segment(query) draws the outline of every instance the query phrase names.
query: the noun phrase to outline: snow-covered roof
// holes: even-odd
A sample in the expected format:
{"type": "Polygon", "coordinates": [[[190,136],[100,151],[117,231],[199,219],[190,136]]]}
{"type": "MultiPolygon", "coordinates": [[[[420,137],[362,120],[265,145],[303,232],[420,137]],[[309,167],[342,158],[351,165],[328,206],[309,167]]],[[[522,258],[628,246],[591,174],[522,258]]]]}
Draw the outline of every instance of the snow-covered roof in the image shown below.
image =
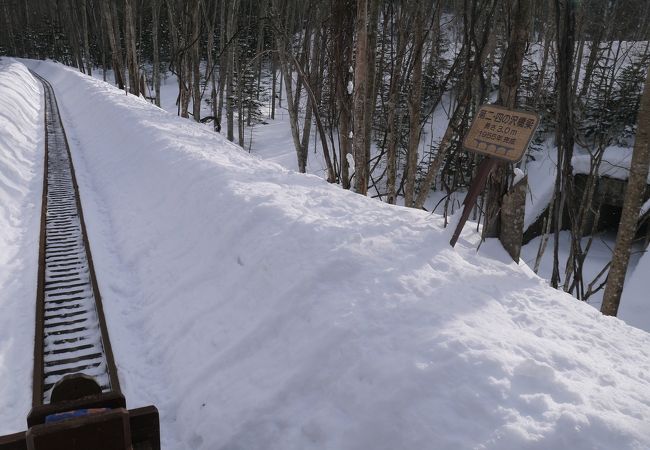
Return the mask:
{"type": "MultiPolygon", "coordinates": [[[[612,146],[605,149],[598,172],[600,176],[608,177],[621,180],[627,180],[629,176],[629,170],[633,149],[629,147],[612,146]]],[[[591,170],[592,164],[590,155],[585,152],[580,152],[575,155],[572,160],[573,169],[575,174],[589,174],[591,170]]],[[[650,183],[650,173],[647,179],[649,185],[650,183]]]]}

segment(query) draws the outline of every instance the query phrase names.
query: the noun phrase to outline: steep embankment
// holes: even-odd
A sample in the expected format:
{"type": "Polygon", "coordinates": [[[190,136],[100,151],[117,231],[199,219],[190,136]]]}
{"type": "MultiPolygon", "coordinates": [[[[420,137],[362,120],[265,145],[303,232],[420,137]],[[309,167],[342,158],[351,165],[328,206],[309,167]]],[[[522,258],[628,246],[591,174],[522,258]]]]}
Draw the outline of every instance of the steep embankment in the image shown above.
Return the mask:
{"type": "Polygon", "coordinates": [[[171,115],[102,82],[51,63],[32,63],[55,87],[73,151],[93,254],[123,386],[131,406],[154,402],[160,409],[165,448],[220,449],[404,449],[647,448],[650,444],[650,336],[550,288],[525,267],[509,262],[505,253],[489,242],[476,253],[476,236],[468,227],[455,250],[448,247],[449,233],[435,215],[379,203],[332,186],[317,177],[297,174],[253,157],[203,127],[171,115]]]}
{"type": "Polygon", "coordinates": [[[24,66],[9,58],[0,58],[0,434],[25,428],[26,412],[31,405],[31,383],[37,267],[43,172],[43,118],[41,110],[41,94],[38,81],[34,79],[24,66]]]}

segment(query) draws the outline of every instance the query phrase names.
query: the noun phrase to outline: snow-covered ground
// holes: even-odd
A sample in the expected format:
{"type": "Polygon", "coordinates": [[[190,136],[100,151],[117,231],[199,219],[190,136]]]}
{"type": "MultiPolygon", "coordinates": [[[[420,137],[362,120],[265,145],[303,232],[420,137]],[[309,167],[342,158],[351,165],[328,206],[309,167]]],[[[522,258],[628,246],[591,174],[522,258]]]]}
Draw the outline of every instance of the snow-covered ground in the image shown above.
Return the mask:
{"type": "MultiPolygon", "coordinates": [[[[586,249],[589,244],[588,256],[585,261],[582,272],[585,291],[588,290],[590,283],[596,292],[587,299],[587,303],[600,310],[604,289],[597,290],[607,278],[607,271],[602,272],[611,261],[616,238],[616,234],[612,232],[602,232],[592,237],[587,236],[582,239],[582,248],[586,249]]],[[[553,236],[549,236],[545,250],[540,262],[538,275],[547,280],[551,280],[553,264],[553,236]]],[[[565,279],[566,264],[570,255],[570,231],[561,231],[558,255],[561,280],[565,279]]],[[[642,307],[648,295],[641,289],[632,287],[626,282],[624,289],[624,296],[621,302],[621,310],[627,310],[627,303],[631,303],[642,307]]],[[[540,244],[541,237],[536,237],[522,248],[521,258],[529,267],[534,268],[540,244]]],[[[631,273],[635,271],[643,250],[640,243],[635,243],[632,249],[626,280],[630,278],[631,273]]],[[[643,316],[630,321],[631,317],[627,315],[619,314],[620,318],[633,325],[648,324],[640,327],[646,331],[650,330],[650,304],[648,310],[643,316]]],[[[647,278],[647,269],[641,269],[640,273],[645,272],[647,278]]],[[[648,285],[647,279],[644,285],[648,285]]]]}
{"type": "Polygon", "coordinates": [[[31,378],[33,363],[34,324],[41,204],[43,184],[43,151],[44,141],[42,102],[42,92],[40,86],[23,65],[7,59],[0,59],[0,435],[8,431],[16,431],[25,426],[26,412],[31,405],[31,378]]]}
{"type": "MultiPolygon", "coordinates": [[[[166,113],[146,102],[56,63],[28,62],[53,83],[70,141],[91,245],[122,385],[130,408],[153,403],[160,409],[164,449],[639,449],[650,448],[650,335],[552,289],[526,266],[514,264],[500,247],[490,240],[476,253],[477,236],[468,225],[455,249],[447,245],[452,229],[444,229],[438,216],[378,202],[331,185],[314,175],[301,175],[273,163],[256,158],[202,126],[166,113]]],[[[39,200],[40,122],[36,83],[24,70],[5,61],[0,72],[0,103],[12,89],[24,93],[14,99],[23,115],[0,115],[26,132],[17,158],[0,155],[0,175],[27,168],[10,189],[0,183],[0,196],[15,208],[1,211],[0,223],[10,222],[15,238],[0,237],[0,244],[20,257],[0,262],[0,434],[22,429],[30,403],[28,357],[32,351],[32,324],[39,200]]],[[[0,127],[0,144],[17,135],[0,127]]]]}
{"type": "Polygon", "coordinates": [[[639,260],[631,274],[627,276],[618,316],[629,324],[645,330],[650,330],[650,303],[648,293],[650,266],[650,252],[646,252],[639,256],[639,260]]]}

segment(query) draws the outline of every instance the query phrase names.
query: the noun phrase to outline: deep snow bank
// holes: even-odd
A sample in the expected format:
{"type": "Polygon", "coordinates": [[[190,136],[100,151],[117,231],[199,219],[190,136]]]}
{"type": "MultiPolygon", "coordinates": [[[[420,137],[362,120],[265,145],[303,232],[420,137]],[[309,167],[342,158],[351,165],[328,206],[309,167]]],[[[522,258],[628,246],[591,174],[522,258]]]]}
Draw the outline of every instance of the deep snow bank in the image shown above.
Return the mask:
{"type": "Polygon", "coordinates": [[[625,282],[624,288],[619,311],[619,317],[629,324],[650,332],[650,304],[648,291],[650,272],[650,252],[646,251],[641,257],[633,272],[629,275],[625,282]]]}
{"type": "Polygon", "coordinates": [[[43,152],[43,118],[41,110],[40,82],[36,81],[23,65],[9,58],[0,58],[0,434],[17,431],[25,427],[26,411],[31,405],[31,382],[34,327],[34,312],[36,293],[38,246],[42,188],[43,152]]]}
{"type": "Polygon", "coordinates": [[[650,336],[550,288],[526,268],[510,263],[505,253],[489,242],[476,254],[476,236],[468,228],[454,251],[448,245],[450,230],[442,230],[441,221],[425,213],[386,205],[339,189],[314,176],[303,176],[254,158],[208,130],[60,65],[34,62],[34,67],[53,83],[71,142],[92,249],[123,387],[131,406],[154,403],[160,408],[165,449],[382,449],[541,448],[599,449],[650,447],[650,336]]]}

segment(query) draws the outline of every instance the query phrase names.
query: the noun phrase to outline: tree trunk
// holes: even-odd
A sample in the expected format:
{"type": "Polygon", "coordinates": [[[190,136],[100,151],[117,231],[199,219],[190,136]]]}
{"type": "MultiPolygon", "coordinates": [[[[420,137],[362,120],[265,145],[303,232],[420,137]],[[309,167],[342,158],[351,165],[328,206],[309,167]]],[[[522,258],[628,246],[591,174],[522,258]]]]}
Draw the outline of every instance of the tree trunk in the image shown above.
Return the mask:
{"type": "Polygon", "coordinates": [[[574,98],[576,94],[580,77],[580,70],[582,63],[585,44],[585,38],[583,33],[580,39],[578,46],[578,50],[574,67],[574,75],[572,91],[574,98]]]}
{"type": "Polygon", "coordinates": [[[227,125],[227,139],[234,142],[234,116],[235,100],[233,96],[234,71],[236,48],[234,37],[236,31],[238,15],[237,13],[239,0],[233,0],[227,24],[227,42],[228,48],[227,53],[228,55],[226,85],[226,103],[227,125]]]}
{"type": "Polygon", "coordinates": [[[193,104],[193,117],[196,122],[200,122],[201,106],[201,90],[200,81],[201,77],[200,70],[200,33],[201,29],[200,8],[200,0],[195,0],[192,5],[193,6],[192,15],[192,32],[191,39],[192,49],[191,54],[193,86],[192,98],[193,104]]]}
{"type": "Polygon", "coordinates": [[[513,109],[516,104],[516,96],[521,75],[523,59],[528,39],[529,31],[529,14],[530,0],[516,0],[517,8],[514,18],[514,26],[508,47],[504,59],[504,64],[499,85],[499,94],[498,103],[507,108],[513,109]]]}
{"type": "Polygon", "coordinates": [[[226,52],[227,38],[227,21],[226,16],[227,12],[226,5],[228,0],[220,0],[220,36],[219,40],[220,44],[219,82],[218,100],[216,120],[216,126],[217,132],[221,130],[222,115],[224,100],[225,83],[227,79],[228,63],[228,53],[226,52]]]}
{"type": "Polygon", "coordinates": [[[88,23],[88,17],[87,4],[86,0],[81,0],[81,9],[80,13],[82,17],[82,27],[84,50],[84,57],[86,65],[86,72],[90,77],[92,74],[92,62],[90,54],[89,36],[88,23]]]}
{"type": "Polygon", "coordinates": [[[139,94],[139,71],[137,59],[135,36],[134,15],[131,0],[124,0],[124,4],[125,22],[124,26],[125,30],[125,42],[127,53],[127,64],[129,76],[129,87],[132,94],[138,96],[139,94]]]}
{"type": "Polygon", "coordinates": [[[218,4],[213,4],[212,16],[210,16],[210,12],[204,2],[203,4],[207,28],[206,51],[206,65],[205,82],[207,88],[208,81],[209,79],[211,86],[211,103],[214,129],[217,131],[217,123],[216,119],[217,115],[217,93],[215,67],[215,60],[213,59],[214,39],[214,28],[216,23],[218,8],[218,4]]]}
{"type": "MultiPolygon", "coordinates": [[[[313,107],[318,105],[313,105],[312,97],[308,95],[303,126],[301,144],[306,160],[308,157],[308,149],[312,126],[313,116],[313,107]]],[[[310,41],[306,45],[306,53],[311,56],[309,59],[309,64],[306,68],[307,72],[307,80],[304,82],[310,86],[314,86],[314,73],[317,68],[319,54],[317,49],[318,41],[318,35],[313,37],[313,50],[311,44],[312,38],[304,37],[310,41]]]]}
{"type": "Polygon", "coordinates": [[[364,123],[366,100],[368,94],[367,90],[368,64],[368,2],[378,0],[357,0],[357,7],[356,30],[357,39],[354,80],[354,122],[353,151],[355,166],[355,192],[365,195],[367,194],[368,182],[368,160],[366,156],[365,130],[364,123]]]}
{"type": "Polygon", "coordinates": [[[631,245],[635,235],[641,206],[646,187],[650,163],[650,70],[648,72],[637,118],[638,125],[625,196],[613,257],[605,288],[601,310],[602,314],[616,316],[617,314],[629,261],[631,245]]]}
{"type": "Polygon", "coordinates": [[[104,1],[100,2],[107,37],[109,42],[112,58],[111,64],[114,71],[115,77],[119,88],[124,90],[124,83],[121,53],[121,47],[118,33],[116,36],[116,28],[115,30],[110,4],[113,2],[104,1]]]}
{"type": "Polygon", "coordinates": [[[552,29],[550,26],[545,34],[544,43],[544,48],[540,72],[535,92],[534,103],[538,109],[541,101],[541,94],[544,86],[545,80],[545,76],[547,68],[551,44],[553,35],[552,29]]]}
{"type": "Polygon", "coordinates": [[[559,269],[559,234],[562,227],[562,219],[565,203],[569,202],[569,209],[572,205],[572,172],[571,161],[574,143],[573,126],[571,68],[574,43],[575,24],[574,5],[572,0],[555,0],[555,12],[557,36],[557,46],[558,107],[557,143],[558,147],[557,168],[555,187],[554,219],[555,223],[553,266],[551,278],[551,284],[554,288],[558,287],[560,282],[559,269]]]}
{"type": "MultiPolygon", "coordinates": [[[[370,153],[372,141],[372,128],[377,99],[377,87],[381,80],[381,73],[377,74],[377,57],[376,53],[377,41],[377,31],[379,15],[379,0],[371,0],[369,7],[369,18],[368,63],[369,67],[368,74],[368,81],[366,101],[364,108],[364,136],[366,160],[371,161],[370,153]]],[[[368,173],[368,177],[372,179],[372,171],[368,173]]]]}
{"type": "MultiPolygon", "coordinates": [[[[323,124],[321,119],[321,115],[318,109],[320,93],[315,93],[306,74],[302,70],[300,66],[293,57],[293,61],[298,72],[299,77],[303,82],[304,87],[307,92],[309,101],[311,108],[307,113],[313,113],[319,134],[321,138],[321,143],[323,148],[323,152],[328,174],[327,181],[331,183],[335,182],[335,177],[334,168],[331,160],[327,143],[327,138],[323,124]]],[[[304,157],[304,162],[306,166],[308,150],[306,143],[303,141],[299,154],[299,161],[301,156],[304,157]]],[[[294,105],[294,116],[296,119],[296,127],[295,125],[296,135],[298,130],[297,123],[297,109],[294,105]]],[[[292,125],[292,136],[294,128],[292,125]]]]}
{"type": "Polygon", "coordinates": [[[352,154],[351,147],[352,139],[350,139],[351,105],[351,97],[348,87],[351,75],[349,70],[352,63],[352,42],[354,26],[353,16],[349,11],[354,8],[353,0],[334,0],[333,10],[333,56],[330,72],[336,77],[336,102],[339,115],[338,121],[339,139],[340,181],[344,189],[351,189],[350,180],[348,156],[352,154]]]}
{"type": "MultiPolygon", "coordinates": [[[[503,60],[497,103],[509,109],[514,109],[517,102],[517,91],[521,77],[522,65],[528,39],[529,23],[528,25],[530,0],[515,0],[515,9],[513,20],[513,26],[507,49],[503,60]]],[[[503,196],[508,192],[508,179],[512,171],[510,165],[500,164],[494,171],[489,180],[483,232],[483,237],[499,237],[500,223],[500,214],[503,196]]]]}
{"type": "Polygon", "coordinates": [[[160,70],[159,49],[159,45],[158,41],[159,37],[158,28],[159,30],[161,0],[152,0],[152,28],[153,62],[153,81],[155,96],[155,104],[160,108],[160,70]]]}
{"type": "Polygon", "coordinates": [[[237,88],[236,93],[238,112],[237,128],[238,130],[238,144],[243,147],[245,146],[244,139],[244,95],[243,90],[244,80],[244,76],[243,72],[244,70],[241,58],[237,58],[237,88]]]}
{"type": "Polygon", "coordinates": [[[599,58],[600,52],[600,46],[604,32],[604,27],[602,26],[597,28],[596,33],[591,42],[589,56],[585,70],[585,75],[582,82],[582,85],[579,96],[581,98],[585,98],[589,90],[590,85],[593,72],[599,58]]]}
{"type": "Polygon", "coordinates": [[[260,1],[258,16],[258,30],[257,45],[258,63],[257,78],[256,95],[256,99],[259,100],[260,98],[262,75],[262,71],[264,58],[261,57],[261,55],[264,50],[264,35],[265,25],[266,21],[262,19],[266,16],[267,0],[260,1]]]}
{"type": "Polygon", "coordinates": [[[399,128],[398,125],[400,119],[397,111],[401,81],[401,71],[407,44],[406,29],[399,15],[397,25],[397,49],[395,59],[392,63],[391,76],[388,95],[389,99],[385,109],[387,116],[386,148],[387,150],[387,202],[391,204],[395,204],[397,195],[396,185],[397,171],[397,144],[399,128]]]}
{"type": "Polygon", "coordinates": [[[407,159],[406,176],[404,188],[404,196],[405,206],[414,207],[415,187],[415,181],[417,169],[419,144],[421,127],[420,126],[422,89],[422,68],[424,36],[423,24],[424,20],[424,14],[422,1],[418,0],[415,6],[414,15],[415,20],[414,29],[413,60],[413,76],[409,101],[409,116],[410,120],[409,129],[409,137],[407,153],[407,159]]]}
{"type": "MultiPolygon", "coordinates": [[[[462,123],[466,119],[472,96],[471,80],[475,77],[481,68],[480,58],[471,59],[471,51],[469,47],[470,37],[470,27],[472,35],[476,32],[467,17],[463,17],[465,24],[464,28],[465,40],[464,50],[459,53],[454,64],[463,60],[465,65],[463,79],[458,99],[446,130],[441,141],[436,154],[431,160],[428,166],[427,171],[419,187],[419,191],[415,200],[415,208],[422,208],[427,198],[439,170],[451,146],[454,136],[462,123]]],[[[489,34],[491,30],[492,20],[498,1],[492,1],[484,6],[485,11],[481,36],[476,46],[476,53],[481,55],[489,39],[489,34]]],[[[472,1],[474,10],[478,4],[472,1]]]]}
{"type": "Polygon", "coordinates": [[[271,102],[271,114],[270,116],[272,120],[275,120],[276,99],[277,95],[277,75],[276,56],[272,54],[271,59],[271,70],[272,80],[271,97],[272,95],[271,102]]]}
{"type": "Polygon", "coordinates": [[[280,61],[280,69],[284,78],[285,90],[287,94],[287,108],[289,113],[291,130],[293,142],[297,153],[298,168],[299,172],[304,173],[306,172],[306,156],[303,151],[299,136],[297,110],[294,107],[293,87],[291,74],[291,70],[286,53],[286,45],[280,37],[278,37],[277,45],[278,47],[278,54],[280,61]]]}

